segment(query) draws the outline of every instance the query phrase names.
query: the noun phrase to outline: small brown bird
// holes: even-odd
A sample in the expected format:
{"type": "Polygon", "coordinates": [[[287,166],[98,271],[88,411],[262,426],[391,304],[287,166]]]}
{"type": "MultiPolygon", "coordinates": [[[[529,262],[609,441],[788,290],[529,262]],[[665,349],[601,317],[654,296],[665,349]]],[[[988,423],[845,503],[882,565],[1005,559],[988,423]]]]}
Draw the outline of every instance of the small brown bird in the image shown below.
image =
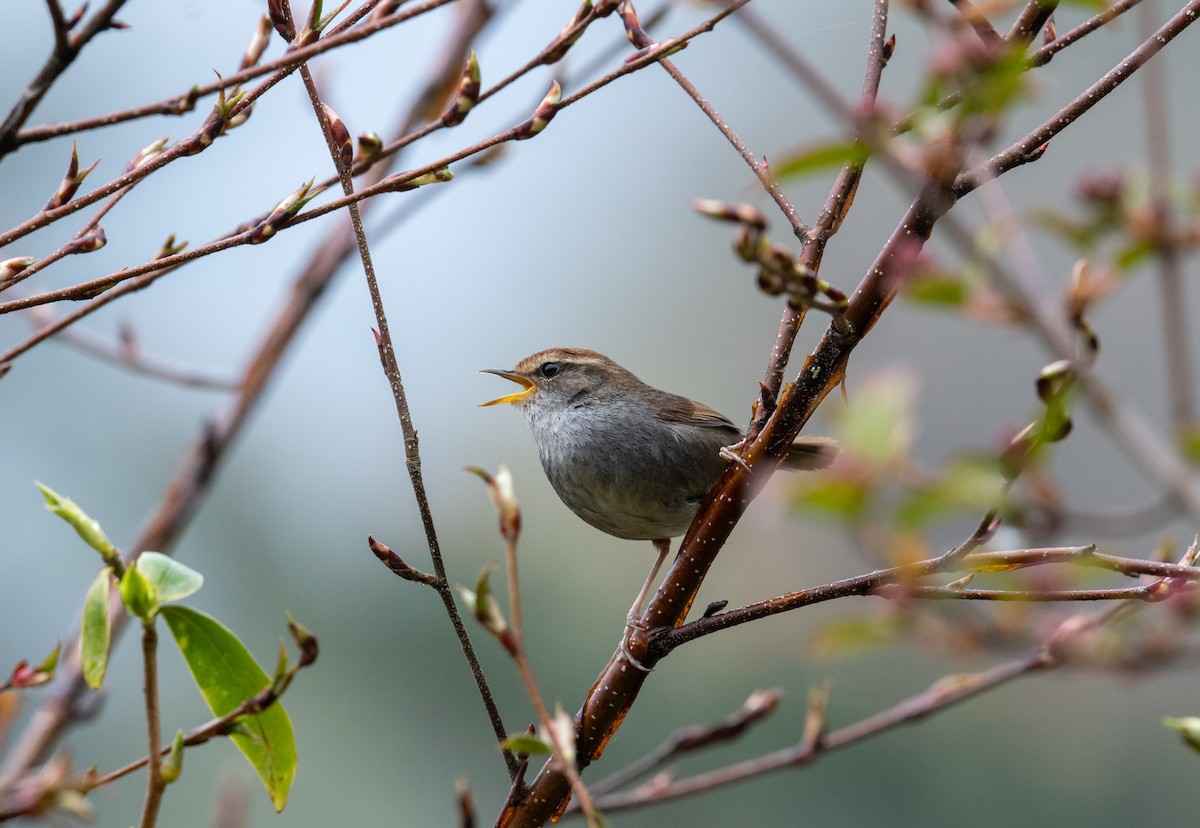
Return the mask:
{"type": "MultiPolygon", "coordinates": [[[[596,351],[573,348],[551,348],[526,357],[513,370],[484,370],[522,385],[522,390],[481,405],[514,404],[521,412],[539,451],[544,471],[561,500],[580,518],[602,531],[620,538],[652,541],[659,557],[630,611],[630,623],[636,624],[644,601],[669,549],[671,538],[685,533],[698,509],[733,457],[727,449],[743,439],[743,433],[730,420],[701,403],[648,386],[632,373],[596,351]]],[[[830,463],[838,450],[827,438],[802,438],[794,444],[783,467],[797,470],[822,468],[830,463]]]]}

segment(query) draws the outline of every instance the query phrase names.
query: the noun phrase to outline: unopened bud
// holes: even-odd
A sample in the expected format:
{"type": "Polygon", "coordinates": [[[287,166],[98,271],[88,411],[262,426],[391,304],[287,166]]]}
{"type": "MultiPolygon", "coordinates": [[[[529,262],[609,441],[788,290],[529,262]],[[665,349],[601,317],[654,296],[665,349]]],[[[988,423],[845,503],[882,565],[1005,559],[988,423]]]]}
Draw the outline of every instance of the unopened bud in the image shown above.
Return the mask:
{"type": "Polygon", "coordinates": [[[562,98],[561,85],[554,79],[547,94],[535,110],[533,117],[515,128],[515,139],[520,140],[529,139],[543,131],[556,114],[562,98]]]}
{"type": "Polygon", "coordinates": [[[269,15],[263,15],[260,19],[258,25],[244,54],[239,69],[245,69],[256,65],[268,46],[273,25],[269,15]]]}
{"type": "Polygon", "coordinates": [[[490,588],[489,580],[492,564],[483,570],[474,591],[459,585],[457,590],[478,622],[501,643],[510,654],[517,653],[517,643],[490,588]]]}
{"type": "Polygon", "coordinates": [[[519,537],[521,526],[521,514],[517,502],[511,473],[505,465],[501,465],[494,477],[479,467],[468,467],[466,470],[480,477],[488,487],[489,495],[498,512],[501,536],[507,541],[514,541],[519,537]]]}
{"type": "Polygon", "coordinates": [[[297,34],[291,16],[288,4],[282,0],[268,0],[268,12],[272,25],[280,36],[290,44],[295,38],[297,34]]]}
{"type": "Polygon", "coordinates": [[[638,49],[644,49],[652,45],[654,41],[642,26],[633,5],[629,0],[625,0],[617,9],[622,19],[629,41],[638,49]]]}
{"type": "Polygon", "coordinates": [[[349,131],[344,122],[331,107],[322,103],[321,108],[329,124],[331,134],[330,138],[337,155],[337,165],[339,170],[349,169],[353,161],[353,143],[349,131]]]}
{"type": "Polygon", "coordinates": [[[73,144],[72,152],[66,173],[58,188],[44,207],[43,211],[50,210],[61,206],[69,202],[89,173],[93,171],[98,164],[99,160],[80,172],[76,145],[73,144]]]}
{"type": "Polygon", "coordinates": [[[4,281],[11,278],[36,263],[37,259],[32,257],[16,257],[0,261],[0,281],[4,281]]]}
{"type": "Polygon", "coordinates": [[[131,158],[126,168],[125,172],[129,172],[139,167],[153,159],[162,152],[168,142],[169,138],[164,138],[147,145],[131,158]]]}
{"type": "Polygon", "coordinates": [[[300,657],[299,666],[306,666],[315,662],[319,651],[318,639],[305,627],[295,621],[289,612],[287,621],[289,630],[300,651],[300,657]]]}
{"type": "Polygon", "coordinates": [[[170,234],[153,258],[158,259],[177,254],[185,249],[188,243],[187,241],[176,243],[174,234],[170,234]]]}
{"type": "Polygon", "coordinates": [[[408,173],[395,173],[380,181],[383,191],[392,192],[403,192],[419,188],[419,187],[448,181],[453,178],[453,174],[446,166],[414,178],[403,180],[408,173]]]}
{"type": "Polygon", "coordinates": [[[182,772],[184,748],[184,734],[182,730],[178,730],[166,757],[162,761],[160,767],[160,777],[165,784],[170,784],[178,780],[182,772]]]}
{"type": "Polygon", "coordinates": [[[381,152],[383,145],[383,140],[377,133],[371,132],[367,132],[358,136],[357,142],[358,150],[356,161],[361,162],[366,161],[375,157],[381,152]]]}
{"type": "Polygon", "coordinates": [[[259,244],[264,242],[289,223],[302,207],[326,189],[324,185],[313,188],[313,179],[311,179],[274,207],[267,217],[250,231],[249,240],[251,244],[259,244]]]}
{"type": "Polygon", "coordinates": [[[481,90],[481,74],[476,53],[472,51],[465,66],[458,93],[455,100],[447,111],[442,115],[442,123],[446,126],[453,126],[462,122],[470,110],[477,104],[481,90]]]}
{"type": "Polygon", "coordinates": [[[70,240],[68,253],[77,254],[94,252],[104,247],[107,241],[105,231],[98,226],[70,240]]]}

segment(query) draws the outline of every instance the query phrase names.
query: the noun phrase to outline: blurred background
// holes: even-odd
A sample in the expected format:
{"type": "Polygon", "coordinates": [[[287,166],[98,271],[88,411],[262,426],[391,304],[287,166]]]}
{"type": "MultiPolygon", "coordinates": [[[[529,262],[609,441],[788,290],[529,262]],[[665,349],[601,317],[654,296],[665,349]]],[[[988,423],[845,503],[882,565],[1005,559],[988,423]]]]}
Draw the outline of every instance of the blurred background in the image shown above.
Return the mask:
{"type": "MultiPolygon", "coordinates": [[[[421,447],[424,475],[452,581],[469,584],[504,553],[484,487],[462,467],[509,465],[524,512],[521,558],[528,652],[546,698],[574,711],[619,640],[627,607],[651,561],[651,545],[609,538],[578,521],[553,495],[516,411],[476,406],[511,389],[479,368],[506,368],[544,346],[583,346],[604,352],[654,385],[699,399],[744,424],[773,340],[783,301],[763,295],[729,249],[732,233],[691,211],[692,197],[747,200],[762,206],[780,243],[791,235],[735,152],[665,73],[651,66],[566,109],[537,140],[510,146],[498,163],[428,190],[385,197],[367,225],[421,447]],[[422,207],[385,235],[390,213],[422,207]]],[[[366,549],[370,532],[418,568],[431,568],[404,463],[400,429],[371,335],[374,320],[361,273],[352,262],[337,279],[277,374],[175,554],[207,579],[190,603],[227,623],[265,664],[272,664],[288,610],[321,638],[321,659],[287,693],[301,760],[288,807],[279,817],[235,748],[220,742],[188,752],[184,780],[168,790],[160,825],[209,826],[223,785],[248,789],[251,826],[453,825],[455,779],[468,780],[486,824],[509,788],[481,705],[436,593],[390,575],[366,549]]],[[[1198,758],[1159,723],[1164,715],[1196,715],[1195,674],[1187,669],[1124,677],[1066,669],[1031,678],[784,774],[612,819],[615,825],[838,824],[1114,825],[1174,822],[1193,809],[1198,758]]],[[[0,667],[39,658],[71,633],[98,561],[64,524],[44,511],[35,479],[78,501],[120,546],[128,543],[225,394],[162,384],[51,341],[19,359],[0,389],[0,667]]],[[[827,622],[871,611],[872,600],[850,598],[719,634],[681,649],[660,665],[593,774],[598,777],[645,753],[679,727],[722,719],[759,687],[785,690],[780,711],[738,743],[678,764],[681,773],[715,767],[799,741],[808,688],[832,681],[831,725],[848,724],[922,690],[941,675],[983,669],[1005,655],[957,656],[907,643],[817,660],[807,644],[827,622]]],[[[261,99],[249,121],[206,152],[150,177],[103,222],[109,245],[38,276],[37,290],[65,286],[146,260],[171,232],[199,246],[332,168],[298,75],[261,99]]],[[[1051,357],[1021,333],[898,302],[852,358],[848,387],[903,370],[917,381],[915,456],[931,466],[962,450],[990,449],[1037,411],[1032,379],[1051,357]]],[[[288,288],[338,214],[189,266],[92,317],[86,327],[111,338],[128,322],[147,353],[235,378],[288,288]]],[[[169,96],[234,69],[264,7],[248,0],[129,4],[120,16],[132,29],[100,35],[40,106],[30,124],[74,119],[169,96]]],[[[755,152],[771,158],[841,133],[839,125],[732,19],[681,52],[675,61],[755,152]]],[[[700,601],[727,599],[734,606],[869,570],[877,564],[831,525],[789,513],[787,481],[776,479],[741,524],[707,580],[700,601]]],[[[391,131],[455,21],[450,7],[321,58],[314,66],[327,99],[354,133],[391,131]]],[[[1052,143],[1046,158],[1003,179],[1017,210],[1070,206],[1079,175],[1143,164],[1142,98],[1135,78],[1052,143]]],[[[1168,424],[1154,281],[1144,272],[1092,317],[1105,349],[1099,366],[1158,427],[1168,424]]],[[[758,1],[750,5],[850,101],[859,97],[871,3],[758,1]]],[[[1052,464],[1079,509],[1119,514],[1155,500],[1154,491],[1083,413],[1052,464]]],[[[124,639],[110,667],[102,710],[69,737],[75,765],[110,769],[142,755],[140,659],[124,639]]],[[[1132,15],[1064,52],[1035,76],[1035,91],[995,146],[1041,122],[1142,41],[1132,15]]],[[[849,293],[895,225],[910,197],[870,167],[848,221],[830,246],[821,275],[849,293]]],[[[486,86],[523,63],[562,29],[575,7],[547,0],[512,2],[476,46],[486,86]]],[[[69,140],[27,145],[0,164],[0,227],[36,214],[59,182],[69,156],[69,140]]],[[[451,130],[417,145],[400,166],[416,167],[525,119],[550,81],[535,71],[451,130]]],[[[76,136],[82,165],[103,159],[85,188],[114,178],[137,149],[167,135],[180,140],[204,119],[205,101],[183,119],[149,119],[76,136]]],[[[15,101],[52,43],[44,3],[9,2],[0,101],[15,101]]],[[[899,113],[913,100],[929,43],[923,30],[899,7],[891,15],[898,45],[880,96],[899,113]]],[[[1196,134],[1194,31],[1163,53],[1176,149],[1196,134]]],[[[522,730],[533,715],[511,663],[485,635],[474,636],[510,731],[522,730]]],[[[210,718],[179,657],[163,655],[164,730],[186,728],[210,718]]],[[[615,16],[591,27],[568,66],[620,65],[624,34],[615,16]]],[[[93,794],[99,826],[130,825],[141,804],[141,775],[93,794]]],[[[1060,294],[1074,254],[1034,236],[1045,291],[1060,294]]],[[[1179,523],[1103,548],[1143,558],[1164,538],[1187,543],[1196,527],[1179,523]]],[[[790,183],[786,191],[805,219],[815,220],[832,175],[790,183]]],[[[20,240],[0,256],[42,256],[62,243],[64,226],[20,240]]],[[[679,4],[655,35],[679,34],[713,12],[712,6],[679,4]]],[[[29,334],[27,318],[0,316],[4,348],[29,334]]],[[[798,361],[825,325],[814,315],[796,344],[798,361]]],[[[1075,5],[1059,14],[1060,33],[1085,17],[1075,5]]]]}

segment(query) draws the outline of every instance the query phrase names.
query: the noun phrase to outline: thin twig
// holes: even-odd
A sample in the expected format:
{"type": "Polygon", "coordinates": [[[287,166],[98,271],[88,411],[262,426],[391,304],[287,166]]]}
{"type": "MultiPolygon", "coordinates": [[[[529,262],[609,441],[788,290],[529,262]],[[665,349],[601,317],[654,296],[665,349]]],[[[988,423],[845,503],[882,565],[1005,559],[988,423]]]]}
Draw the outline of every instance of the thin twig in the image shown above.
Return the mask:
{"type": "MultiPolygon", "coordinates": [[[[754,692],[739,709],[723,720],[712,725],[694,725],[677,730],[659,746],[621,770],[589,785],[593,795],[598,797],[623,786],[665,764],[676,757],[736,740],[742,736],[751,726],[763,720],[775,710],[782,696],[782,691],[774,689],[754,692]]],[[[568,813],[573,810],[574,805],[568,807],[568,813]]]]}
{"type": "MultiPolygon", "coordinates": [[[[1081,546],[992,552],[978,552],[958,558],[945,555],[908,565],[884,569],[784,595],[704,618],[656,634],[653,647],[656,654],[662,655],[691,640],[755,620],[822,602],[853,596],[879,595],[894,584],[903,588],[918,580],[938,573],[957,572],[991,572],[1054,564],[1073,564],[1104,569],[1132,577],[1144,575],[1175,578],[1188,583],[1200,582],[1200,567],[1112,556],[1096,552],[1094,546],[1081,546]]],[[[1054,599],[1031,598],[1028,600],[1050,600],[1054,599]]],[[[1063,600],[1083,600],[1078,597],[1063,600]]]]}
{"type": "Polygon", "coordinates": [[[1046,64],[1059,52],[1091,33],[1097,30],[1120,15],[1139,4],[1143,0],[1118,0],[1095,15],[1034,52],[1029,56],[1029,66],[1041,66],[1046,64]]]}
{"type": "Polygon", "coordinates": [[[850,725],[822,734],[815,740],[804,739],[797,745],[721,769],[661,784],[652,783],[632,791],[599,797],[596,804],[608,813],[665,801],[712,790],[758,777],[777,770],[809,764],[824,754],[942,711],[981,694],[998,688],[1014,680],[1065,663],[1059,651],[1070,640],[1109,621],[1129,605],[1121,604],[1090,616],[1074,616],[1065,620],[1033,653],[974,674],[953,676],[940,680],[926,690],[872,716],[850,725]]]}
{"type": "MultiPolygon", "coordinates": [[[[441,598],[475,678],[498,741],[503,741],[507,736],[501,717],[463,624],[447,577],[436,529],[423,479],[418,441],[394,347],[358,202],[351,200],[347,204],[356,245],[378,326],[378,348],[385,375],[392,391],[403,435],[407,468],[437,579],[434,586],[441,598]]],[[[301,65],[301,76],[323,133],[343,190],[347,197],[354,196],[355,190],[350,165],[345,162],[334,137],[329,117],[307,65],[301,65]]],[[[467,13],[463,28],[465,32],[477,32],[491,16],[484,2],[476,2],[467,13]]],[[[518,763],[512,751],[504,750],[502,754],[511,777],[515,779],[518,763]]],[[[456,69],[461,59],[449,65],[456,69]]]]}
{"type": "MultiPolygon", "coordinates": [[[[234,379],[220,377],[213,372],[201,370],[142,354],[136,344],[131,330],[122,328],[120,343],[114,343],[92,331],[76,327],[61,331],[58,340],[88,355],[124,368],[132,372],[186,387],[225,391],[237,388],[234,379]]],[[[42,328],[57,322],[43,307],[30,310],[31,321],[42,328]]]]}
{"type": "MultiPolygon", "coordinates": [[[[149,748],[148,755],[156,756],[162,741],[157,683],[157,636],[155,617],[150,618],[142,623],[142,639],[145,707],[149,748]]],[[[162,776],[161,762],[151,760],[148,764],[147,786],[139,828],[153,828],[156,822],[165,786],[162,776]]]]}
{"type": "MultiPolygon", "coordinates": [[[[135,277],[227,249],[252,243],[251,232],[247,230],[193,249],[114,272],[102,277],[61,289],[0,303],[0,314],[58,301],[79,298],[135,277]]],[[[359,188],[351,194],[314,208],[303,211],[281,230],[286,230],[343,208],[352,203],[397,190],[405,183],[487,150],[499,144],[519,139],[519,127],[513,127],[433,162],[368,186],[359,188]]],[[[602,78],[566,97],[557,105],[559,110],[567,108],[615,80],[660,60],[677,49],[680,44],[711,30],[716,23],[731,12],[721,12],[680,36],[667,40],[602,78]]],[[[156,165],[163,154],[150,161],[146,166],[156,165]]],[[[5,242],[5,236],[0,234],[0,246],[5,242]]],[[[11,360],[0,356],[0,363],[11,360]]]]}
{"type": "Polygon", "coordinates": [[[67,55],[70,49],[69,36],[69,29],[58,0],[45,0],[51,20],[55,42],[55,52],[61,55],[67,55]]]}
{"type": "Polygon", "coordinates": [[[1200,12],[1200,0],[1190,0],[1184,7],[1124,59],[1040,126],[982,165],[959,175],[954,184],[955,195],[959,197],[983,183],[1039,157],[1038,150],[1111,93],[1132,76],[1163,48],[1195,21],[1200,12]]]}
{"type": "MultiPolygon", "coordinates": [[[[0,235],[0,248],[106,197],[125,187],[138,181],[181,158],[190,157],[207,146],[194,135],[189,139],[185,139],[159,153],[149,160],[106,184],[59,207],[41,212],[30,219],[0,235]]],[[[245,92],[237,103],[225,113],[223,120],[226,124],[295,70],[301,61],[296,57],[310,47],[305,47],[289,54],[289,63],[271,74],[255,87],[245,92]]],[[[382,20],[394,23],[432,10],[453,0],[429,0],[429,2],[408,8],[382,20]]],[[[345,35],[359,33],[357,26],[345,35]]],[[[224,89],[229,81],[222,81],[219,88],[224,89]]]]}
{"type": "MultiPolygon", "coordinates": [[[[238,393],[217,416],[204,425],[175,477],[167,487],[160,503],[145,521],[143,529],[128,548],[134,553],[147,548],[168,553],[199,507],[229,446],[237,438],[303,323],[339,271],[340,263],[353,252],[354,243],[346,225],[339,224],[318,246],[292,284],[291,291],[256,351],[251,355],[238,383],[238,393]]],[[[48,755],[75,717],[81,699],[87,691],[78,660],[78,647],[70,644],[63,649],[66,654],[57,672],[57,681],[8,752],[0,772],[0,792],[7,792],[48,755]]],[[[109,618],[113,643],[118,640],[128,617],[119,603],[112,605],[109,618]]],[[[99,301],[137,283],[130,281],[93,301],[99,301]]],[[[460,56],[454,63],[455,72],[463,64],[460,56]]]]}
{"type": "Polygon", "coordinates": [[[34,275],[67,256],[80,252],[77,246],[77,240],[96,229],[104,216],[116,206],[119,201],[133,189],[137,181],[112,194],[106,202],[73,234],[72,238],[48,255],[20,271],[14,276],[5,281],[0,281],[0,292],[10,288],[34,275]]]}
{"type": "Polygon", "coordinates": [[[989,21],[985,13],[968,0],[950,0],[951,4],[957,9],[962,17],[975,31],[980,40],[989,44],[998,43],[1002,38],[989,21]]]}
{"type": "MultiPolygon", "coordinates": [[[[837,231],[852,202],[864,169],[865,161],[847,162],[841,170],[811,231],[805,238],[798,264],[814,273],[819,271],[828,242],[837,231]]],[[[874,114],[883,70],[887,62],[887,32],[889,5],[887,0],[875,0],[867,48],[867,57],[862,90],[856,114],[857,124],[867,124],[874,114]]],[[[789,304],[784,309],[763,382],[767,393],[773,398],[778,397],[794,341],[805,314],[805,308],[794,308],[789,304]]],[[[749,433],[752,437],[772,412],[763,410],[749,433]]],[[[747,22],[755,33],[769,32],[756,18],[747,22]]],[[[783,44],[784,51],[791,52],[790,48],[783,44]]]]}
{"type": "Polygon", "coordinates": [[[42,125],[21,130],[12,141],[13,146],[49,140],[56,137],[108,126],[153,115],[182,115],[192,111],[197,100],[236,87],[249,81],[276,72],[290,73],[303,63],[320,54],[370,37],[378,32],[458,0],[434,0],[400,9],[391,15],[372,20],[359,26],[351,26],[376,4],[378,0],[369,0],[365,5],[339,24],[327,35],[303,47],[289,51],[278,59],[239,70],[215,81],[192,86],[185,92],[159,101],[120,111],[64,123],[42,125]]]}
{"type": "Polygon", "coordinates": [[[15,135],[58,78],[71,64],[85,45],[97,34],[109,28],[114,16],[124,4],[125,0],[109,0],[84,22],[72,36],[66,33],[60,10],[57,18],[51,10],[55,31],[55,46],[43,67],[22,92],[0,126],[0,160],[16,146],[15,135]]]}
{"type": "MultiPolygon", "coordinates": [[[[1184,291],[1182,261],[1177,225],[1168,193],[1171,185],[1171,108],[1167,105],[1165,72],[1160,62],[1152,61],[1145,67],[1142,79],[1145,129],[1149,175],[1149,197],[1153,220],[1152,240],[1158,259],[1158,276],[1162,337],[1164,350],[1165,376],[1172,430],[1180,437],[1195,425],[1194,391],[1190,339],[1191,322],[1184,291]]],[[[1156,0],[1151,0],[1141,7],[1137,16],[1142,38],[1151,37],[1158,7],[1156,0]]]]}

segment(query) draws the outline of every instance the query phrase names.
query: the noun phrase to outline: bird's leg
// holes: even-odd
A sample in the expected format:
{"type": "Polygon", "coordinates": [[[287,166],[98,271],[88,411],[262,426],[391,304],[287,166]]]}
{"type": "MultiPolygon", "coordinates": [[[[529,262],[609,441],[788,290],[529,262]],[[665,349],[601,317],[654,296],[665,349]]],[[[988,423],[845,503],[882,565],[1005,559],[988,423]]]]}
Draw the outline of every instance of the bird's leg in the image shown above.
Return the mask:
{"type": "Polygon", "coordinates": [[[746,472],[751,472],[751,468],[743,458],[738,453],[745,445],[747,441],[744,437],[743,439],[732,445],[722,447],[718,453],[720,457],[729,461],[734,462],[741,466],[746,472]]]}
{"type": "Polygon", "coordinates": [[[657,554],[657,559],[645,582],[641,588],[633,604],[627,617],[627,626],[642,629],[650,629],[641,619],[642,607],[654,584],[657,575],[670,549],[670,539],[657,539],[652,541],[657,554]]]}

